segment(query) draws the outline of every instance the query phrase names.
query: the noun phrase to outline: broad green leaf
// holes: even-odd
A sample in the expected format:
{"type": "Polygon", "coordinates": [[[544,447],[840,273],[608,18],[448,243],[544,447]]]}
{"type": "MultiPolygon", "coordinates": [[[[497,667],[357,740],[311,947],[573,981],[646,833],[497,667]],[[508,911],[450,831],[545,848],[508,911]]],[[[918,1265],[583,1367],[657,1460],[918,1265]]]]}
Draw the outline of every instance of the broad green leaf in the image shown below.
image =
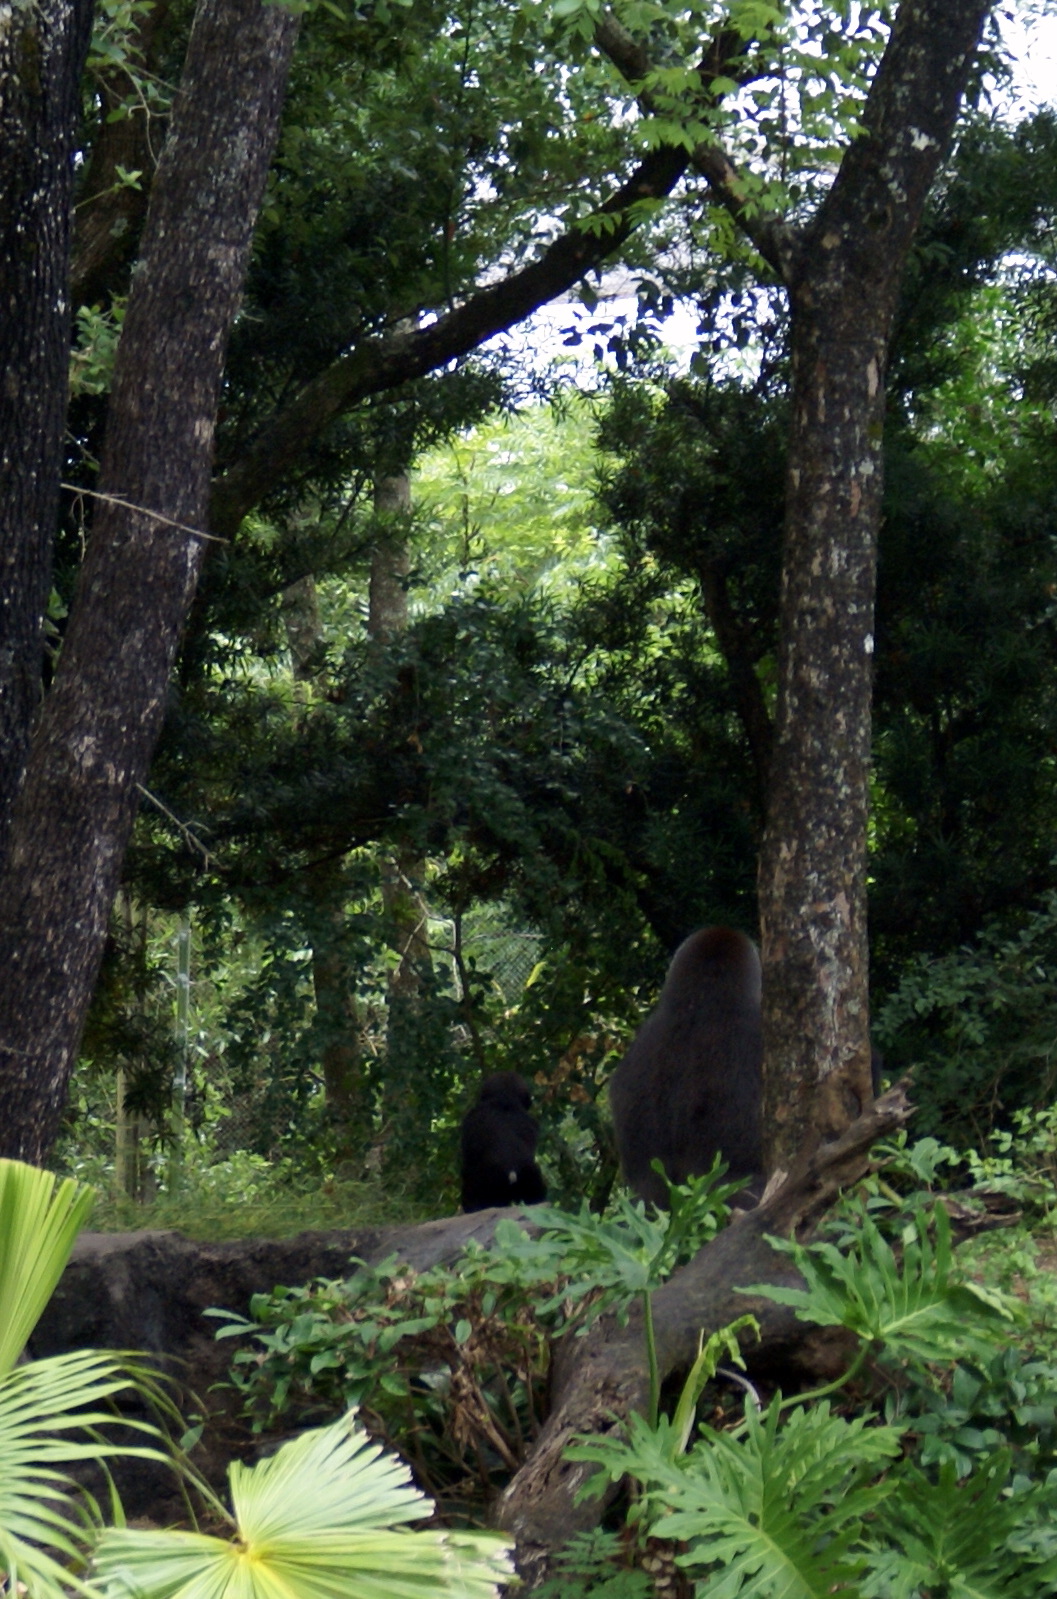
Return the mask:
{"type": "Polygon", "coordinates": [[[432,1504],[411,1484],[408,1468],[368,1439],[351,1412],[335,1425],[301,1435],[255,1467],[232,1464],[229,1473],[235,1528],[232,1540],[181,1531],[159,1532],[119,1528],[104,1534],[96,1554],[96,1569],[110,1599],[307,1599],[422,1599],[431,1594],[487,1599],[513,1574],[505,1539],[486,1534],[407,1530],[402,1524],[430,1516],[432,1504]]]}
{"type": "Polygon", "coordinates": [[[895,1358],[944,1361],[993,1349],[995,1337],[1008,1330],[1019,1314],[1014,1301],[993,1291],[981,1292],[953,1277],[949,1217],[940,1204],[931,1213],[923,1209],[916,1212],[899,1257],[864,1210],[857,1238],[841,1247],[825,1242],[804,1246],[787,1240],[770,1239],[774,1248],[791,1256],[807,1283],[806,1289],[779,1288],[762,1283],[742,1290],[792,1306],[800,1319],[820,1325],[844,1326],[866,1342],[883,1344],[895,1358]]]}
{"type": "Polygon", "coordinates": [[[921,1592],[948,1593],[958,1599],[1049,1599],[1057,1586],[1057,1557],[1033,1564],[1018,1551],[1017,1537],[1034,1513],[1052,1517],[1052,1493],[1041,1483],[1023,1492],[1010,1493],[1010,1452],[1001,1449],[966,1478],[959,1481],[953,1462],[942,1463],[937,1482],[912,1467],[905,1467],[893,1491],[879,1512],[877,1531],[885,1546],[873,1561],[874,1571],[885,1578],[885,1590],[896,1599],[909,1599],[921,1592]]]}

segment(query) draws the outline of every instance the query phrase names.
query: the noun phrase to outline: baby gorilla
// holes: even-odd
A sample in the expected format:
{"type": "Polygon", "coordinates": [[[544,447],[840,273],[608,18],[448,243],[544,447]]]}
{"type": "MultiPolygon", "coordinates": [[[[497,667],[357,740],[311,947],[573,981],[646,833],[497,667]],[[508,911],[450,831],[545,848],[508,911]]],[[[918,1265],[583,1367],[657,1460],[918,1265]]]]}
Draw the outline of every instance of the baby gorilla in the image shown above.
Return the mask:
{"type": "Polygon", "coordinates": [[[539,1203],[546,1198],[546,1187],[535,1154],[538,1138],[538,1122],[529,1112],[532,1097],[527,1083],[518,1073],[509,1072],[492,1075],[482,1084],[477,1101],[464,1118],[461,1127],[462,1210],[470,1212],[489,1207],[539,1203]]]}

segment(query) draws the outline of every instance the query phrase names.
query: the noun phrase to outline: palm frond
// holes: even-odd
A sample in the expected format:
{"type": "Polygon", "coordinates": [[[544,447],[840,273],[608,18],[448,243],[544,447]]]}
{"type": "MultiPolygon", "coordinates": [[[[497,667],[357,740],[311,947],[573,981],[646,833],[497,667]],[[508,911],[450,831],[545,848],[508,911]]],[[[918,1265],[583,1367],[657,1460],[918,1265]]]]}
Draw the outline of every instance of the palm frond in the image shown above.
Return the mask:
{"type": "Polygon", "coordinates": [[[94,1198],[92,1190],[70,1178],[64,1179],[21,1162],[0,1159],[0,1375],[11,1370],[21,1354],[66,1265],[76,1236],[87,1218],[94,1198]]]}
{"type": "Polygon", "coordinates": [[[489,1599],[513,1575],[506,1540],[490,1534],[407,1530],[403,1524],[430,1516],[432,1504],[412,1485],[407,1467],[370,1440],[350,1413],[332,1426],[307,1433],[283,1446],[273,1457],[250,1468],[235,1464],[229,1470],[236,1534],[231,1541],[192,1533],[115,1529],[103,1535],[96,1556],[96,1571],[109,1599],[345,1599],[414,1599],[450,1595],[465,1599],[489,1599]]]}

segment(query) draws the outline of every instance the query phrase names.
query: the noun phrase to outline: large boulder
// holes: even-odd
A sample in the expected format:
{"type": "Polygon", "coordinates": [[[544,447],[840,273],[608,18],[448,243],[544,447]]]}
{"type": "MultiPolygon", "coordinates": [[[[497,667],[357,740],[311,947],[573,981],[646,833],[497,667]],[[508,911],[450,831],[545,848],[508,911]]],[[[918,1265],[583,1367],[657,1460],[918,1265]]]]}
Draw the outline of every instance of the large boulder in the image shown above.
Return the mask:
{"type": "MultiPolygon", "coordinates": [[[[117,1350],[144,1357],[161,1377],[186,1421],[205,1419],[204,1432],[192,1456],[195,1467],[217,1488],[223,1488],[228,1461],[252,1454],[257,1443],[239,1416],[238,1394],[224,1386],[236,1344],[214,1339],[216,1322],[202,1314],[213,1306],[248,1315],[252,1295],[282,1285],[302,1285],[316,1278],[348,1275],[353,1257],[375,1264],[394,1254],[418,1270],[456,1257],[470,1238],[490,1242],[496,1217],[508,1212],[490,1210],[411,1226],[305,1233],[289,1239],[202,1244],[170,1231],[111,1234],[84,1233],[77,1241],[69,1263],[29,1345],[31,1359],[87,1347],[117,1350]]],[[[146,1461],[118,1462],[114,1473],[127,1515],[165,1524],[186,1518],[187,1508],[179,1482],[172,1470],[146,1461]]],[[[121,1408],[125,1416],[150,1416],[142,1400],[128,1399],[121,1408]]],[[[97,1491],[103,1484],[86,1471],[83,1478],[97,1491]]],[[[128,1430],[121,1435],[130,1442],[140,1441],[128,1430]]]]}

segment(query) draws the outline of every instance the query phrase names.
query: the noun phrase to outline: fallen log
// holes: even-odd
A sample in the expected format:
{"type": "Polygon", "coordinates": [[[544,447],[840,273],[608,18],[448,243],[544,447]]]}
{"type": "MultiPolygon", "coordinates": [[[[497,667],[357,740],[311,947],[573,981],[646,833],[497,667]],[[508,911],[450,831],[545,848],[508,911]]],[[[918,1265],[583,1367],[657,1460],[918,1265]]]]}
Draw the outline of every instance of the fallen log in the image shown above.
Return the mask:
{"type": "MultiPolygon", "coordinates": [[[[826,1340],[797,1320],[789,1308],[738,1291],[739,1285],[765,1282],[786,1286],[802,1282],[790,1261],[767,1244],[766,1235],[805,1238],[841,1193],[868,1173],[870,1146],[905,1125],[912,1111],[901,1082],[879,1099],[836,1140],[805,1156],[791,1172],[774,1174],[758,1208],[736,1214],[729,1226],[653,1295],[653,1314],[660,1379],[691,1367],[700,1338],[750,1312],[760,1324],[760,1342],[743,1350],[750,1369],[775,1363],[796,1364],[797,1354],[806,1374],[819,1375],[827,1361],[826,1340]]],[[[584,1338],[567,1337],[555,1352],[551,1412],[529,1459],[507,1487],[498,1506],[497,1524],[516,1538],[518,1571],[530,1588],[547,1577],[550,1556],[574,1534],[596,1525],[607,1501],[595,1497],[577,1502],[577,1495],[594,1466],[565,1459],[566,1447],[579,1435],[608,1433],[620,1428],[629,1412],[646,1410],[648,1371],[641,1315],[633,1313],[623,1328],[612,1315],[601,1319],[584,1338]]]]}
{"type": "MultiPolygon", "coordinates": [[[[240,1416],[241,1396],[225,1385],[233,1352],[230,1341],[215,1341],[215,1323],[202,1314],[213,1306],[248,1315],[253,1294],[306,1283],[317,1277],[348,1277],[353,1256],[376,1265],[392,1254],[418,1270],[456,1259],[471,1239],[490,1244],[497,1218],[517,1213],[493,1209],[414,1225],[305,1233],[289,1239],[199,1243],[172,1231],[80,1235],[69,1263],[28,1344],[32,1359],[84,1348],[106,1348],[146,1355],[187,1422],[201,1416],[205,1425],[192,1459],[196,1468],[216,1490],[224,1491],[229,1460],[251,1453],[258,1445],[240,1416]]],[[[185,1519],[187,1507],[175,1472],[149,1461],[116,1461],[112,1468],[127,1514],[164,1525],[185,1519]]],[[[124,1395],[121,1414],[138,1419],[152,1419],[141,1401],[124,1395]]],[[[81,1474],[96,1492],[100,1486],[91,1469],[81,1474]]]]}

